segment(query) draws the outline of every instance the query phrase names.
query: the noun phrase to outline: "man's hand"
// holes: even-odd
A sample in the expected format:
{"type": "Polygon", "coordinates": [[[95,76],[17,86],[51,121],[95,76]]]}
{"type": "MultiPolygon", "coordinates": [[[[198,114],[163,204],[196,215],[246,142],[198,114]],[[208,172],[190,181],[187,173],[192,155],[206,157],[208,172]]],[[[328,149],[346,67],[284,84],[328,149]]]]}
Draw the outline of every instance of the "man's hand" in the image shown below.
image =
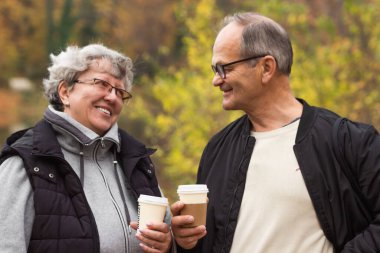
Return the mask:
{"type": "Polygon", "coordinates": [[[206,227],[203,225],[191,228],[182,227],[185,225],[192,224],[190,223],[194,222],[194,217],[190,215],[180,215],[180,211],[185,207],[183,202],[178,201],[171,205],[172,219],[172,230],[176,241],[178,245],[185,249],[190,249],[195,247],[199,239],[203,238],[207,234],[206,227]]]}

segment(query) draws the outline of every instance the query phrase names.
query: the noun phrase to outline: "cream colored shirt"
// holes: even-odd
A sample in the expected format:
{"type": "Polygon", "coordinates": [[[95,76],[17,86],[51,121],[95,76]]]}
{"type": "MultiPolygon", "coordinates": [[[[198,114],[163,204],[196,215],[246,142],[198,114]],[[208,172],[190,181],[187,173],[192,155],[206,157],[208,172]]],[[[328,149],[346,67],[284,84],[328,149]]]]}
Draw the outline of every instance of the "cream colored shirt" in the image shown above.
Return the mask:
{"type": "Polygon", "coordinates": [[[256,142],[251,159],[246,179],[246,184],[231,251],[233,253],[333,253],[332,245],[325,236],[320,226],[296,159],[293,148],[299,123],[298,120],[291,124],[276,130],[265,132],[253,132],[252,135],[256,138],[256,142]]]}

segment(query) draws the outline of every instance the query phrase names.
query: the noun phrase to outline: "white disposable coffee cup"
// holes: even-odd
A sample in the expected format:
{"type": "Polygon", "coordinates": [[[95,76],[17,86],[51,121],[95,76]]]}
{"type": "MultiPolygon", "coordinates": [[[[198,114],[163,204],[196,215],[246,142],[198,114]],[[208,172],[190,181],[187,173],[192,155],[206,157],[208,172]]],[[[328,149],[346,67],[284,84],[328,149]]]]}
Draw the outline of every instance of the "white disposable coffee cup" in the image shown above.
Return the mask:
{"type": "Polygon", "coordinates": [[[162,222],[164,219],[168,204],[168,199],[163,197],[159,197],[140,194],[138,201],[139,205],[138,212],[138,229],[143,229],[148,227],[145,225],[151,222],[162,222]]]}
{"type": "Polygon", "coordinates": [[[177,191],[180,201],[184,203],[185,205],[181,211],[181,215],[192,215],[194,218],[194,222],[186,227],[193,227],[201,225],[205,225],[206,220],[207,202],[207,196],[208,190],[207,185],[203,184],[194,184],[192,185],[179,185],[177,191]]]}

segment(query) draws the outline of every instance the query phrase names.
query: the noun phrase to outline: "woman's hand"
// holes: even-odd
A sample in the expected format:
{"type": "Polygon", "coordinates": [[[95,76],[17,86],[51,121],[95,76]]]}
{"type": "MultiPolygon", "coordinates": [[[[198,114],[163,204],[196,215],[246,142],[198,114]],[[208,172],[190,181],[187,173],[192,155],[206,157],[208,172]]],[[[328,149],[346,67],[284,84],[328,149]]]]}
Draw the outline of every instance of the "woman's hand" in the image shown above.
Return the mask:
{"type": "MultiPolygon", "coordinates": [[[[141,241],[140,246],[145,252],[150,253],[166,253],[170,250],[172,243],[172,238],[169,227],[166,223],[162,222],[158,223],[152,223],[147,224],[147,229],[139,229],[136,234],[136,237],[141,241]]],[[[131,227],[137,231],[138,226],[137,222],[131,222],[131,227]]]]}

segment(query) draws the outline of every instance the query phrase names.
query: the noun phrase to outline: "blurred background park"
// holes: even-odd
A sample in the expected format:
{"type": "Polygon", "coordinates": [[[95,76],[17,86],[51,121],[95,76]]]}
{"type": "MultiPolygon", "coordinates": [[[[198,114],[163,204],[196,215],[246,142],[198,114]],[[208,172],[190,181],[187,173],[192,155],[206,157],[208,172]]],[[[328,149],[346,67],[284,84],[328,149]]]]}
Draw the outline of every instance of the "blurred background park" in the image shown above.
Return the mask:
{"type": "Polygon", "coordinates": [[[208,139],[229,122],[240,116],[241,112],[224,112],[221,106],[222,93],[212,86],[211,49],[220,21],[225,15],[240,11],[250,11],[259,12],[272,18],[282,24],[289,33],[294,47],[294,61],[291,78],[291,82],[295,95],[303,98],[313,105],[326,107],[352,119],[373,124],[380,130],[380,0],[171,0],[0,0],[0,141],[2,145],[9,134],[19,129],[33,126],[42,116],[47,104],[42,92],[42,79],[46,77],[50,53],[57,53],[68,45],[75,44],[82,46],[96,41],[124,53],[134,59],[136,75],[132,101],[124,108],[119,125],[151,147],[159,149],[154,156],[160,182],[164,192],[173,201],[176,197],[176,188],[178,184],[195,182],[197,167],[203,149],[208,139]]]}

